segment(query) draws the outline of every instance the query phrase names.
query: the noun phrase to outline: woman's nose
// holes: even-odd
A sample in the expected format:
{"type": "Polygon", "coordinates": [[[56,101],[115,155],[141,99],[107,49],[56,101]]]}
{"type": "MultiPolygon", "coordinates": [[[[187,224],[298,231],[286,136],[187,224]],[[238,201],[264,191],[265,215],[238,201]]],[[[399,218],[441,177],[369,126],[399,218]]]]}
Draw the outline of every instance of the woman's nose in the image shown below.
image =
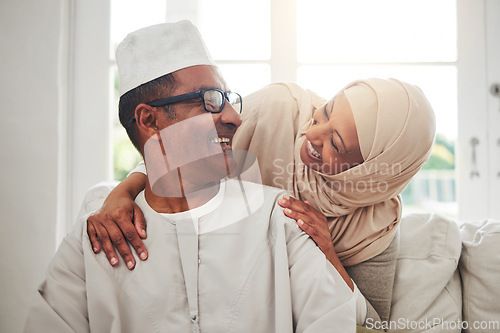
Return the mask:
{"type": "Polygon", "coordinates": [[[314,123],[309,129],[306,133],[306,138],[312,143],[317,146],[322,146],[323,144],[323,139],[325,131],[325,126],[324,124],[314,123]]]}

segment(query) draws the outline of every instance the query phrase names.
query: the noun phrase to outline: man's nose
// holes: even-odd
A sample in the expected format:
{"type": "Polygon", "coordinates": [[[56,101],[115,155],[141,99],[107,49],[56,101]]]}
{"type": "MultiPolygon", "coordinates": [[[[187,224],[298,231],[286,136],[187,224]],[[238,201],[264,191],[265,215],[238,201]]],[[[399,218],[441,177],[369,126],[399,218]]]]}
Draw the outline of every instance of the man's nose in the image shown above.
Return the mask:
{"type": "Polygon", "coordinates": [[[242,123],[242,119],[240,114],[235,110],[231,104],[226,102],[223,110],[221,111],[220,116],[220,121],[225,124],[231,124],[237,127],[239,127],[242,123]]]}

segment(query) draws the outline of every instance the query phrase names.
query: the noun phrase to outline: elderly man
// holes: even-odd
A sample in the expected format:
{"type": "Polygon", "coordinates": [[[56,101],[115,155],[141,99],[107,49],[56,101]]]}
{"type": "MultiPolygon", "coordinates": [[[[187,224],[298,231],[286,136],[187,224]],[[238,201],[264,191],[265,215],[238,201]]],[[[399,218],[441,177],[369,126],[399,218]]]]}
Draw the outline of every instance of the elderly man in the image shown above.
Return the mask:
{"type": "Polygon", "coordinates": [[[355,299],[351,290],[311,239],[286,217],[276,201],[284,193],[280,190],[243,180],[253,167],[239,165],[236,152],[231,151],[232,136],[240,124],[241,96],[230,91],[211,58],[197,30],[189,21],[176,23],[156,25],[131,33],[119,46],[116,55],[121,84],[120,119],[132,141],[144,157],[148,175],[146,189],[135,199],[148,221],[149,236],[144,242],[152,252],[147,261],[138,261],[132,272],[123,265],[112,268],[103,255],[95,255],[88,240],[85,219],[79,222],[74,231],[65,238],[49,267],[46,279],[39,288],[35,303],[29,314],[25,331],[138,332],[355,332],[355,299]]]}

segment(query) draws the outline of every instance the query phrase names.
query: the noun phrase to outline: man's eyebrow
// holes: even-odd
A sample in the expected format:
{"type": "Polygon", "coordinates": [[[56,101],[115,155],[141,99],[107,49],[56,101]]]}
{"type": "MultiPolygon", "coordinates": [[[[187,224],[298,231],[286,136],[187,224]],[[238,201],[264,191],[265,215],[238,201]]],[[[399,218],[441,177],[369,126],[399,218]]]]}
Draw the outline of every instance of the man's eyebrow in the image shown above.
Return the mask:
{"type": "Polygon", "coordinates": [[[199,85],[201,86],[197,86],[194,91],[198,91],[210,89],[218,89],[224,91],[224,89],[222,87],[213,85],[199,85]]]}

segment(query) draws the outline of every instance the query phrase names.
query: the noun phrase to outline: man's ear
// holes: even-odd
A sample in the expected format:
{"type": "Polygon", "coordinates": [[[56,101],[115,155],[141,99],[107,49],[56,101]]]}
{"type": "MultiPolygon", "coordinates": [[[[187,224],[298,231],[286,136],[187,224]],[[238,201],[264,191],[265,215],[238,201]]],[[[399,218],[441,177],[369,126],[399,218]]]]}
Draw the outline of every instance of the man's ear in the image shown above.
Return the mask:
{"type": "Polygon", "coordinates": [[[141,103],[136,107],[135,112],[135,117],[139,131],[140,133],[149,138],[150,137],[158,132],[158,127],[157,108],[148,105],[143,103],[141,103]]]}

